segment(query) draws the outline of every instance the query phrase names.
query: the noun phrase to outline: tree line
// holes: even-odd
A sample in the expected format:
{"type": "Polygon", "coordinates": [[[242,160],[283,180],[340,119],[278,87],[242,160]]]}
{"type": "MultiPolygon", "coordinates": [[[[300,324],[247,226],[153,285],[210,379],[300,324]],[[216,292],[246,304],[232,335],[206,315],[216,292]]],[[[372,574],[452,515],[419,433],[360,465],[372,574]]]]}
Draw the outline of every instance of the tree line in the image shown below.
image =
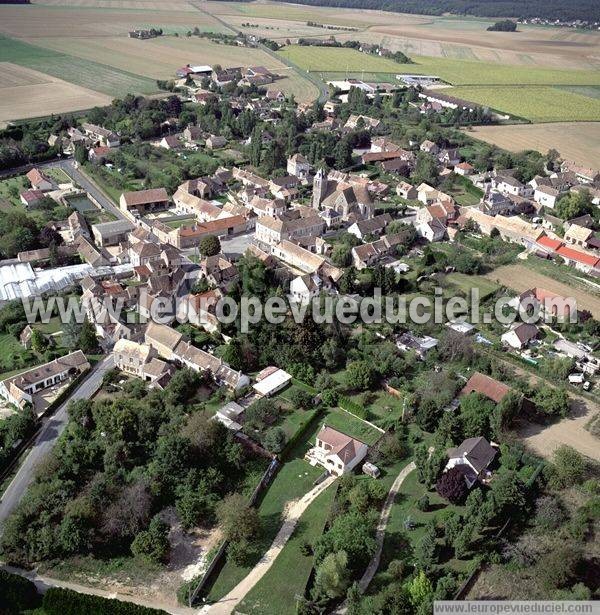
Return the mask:
{"type": "Polygon", "coordinates": [[[594,0],[581,0],[576,3],[565,3],[558,0],[532,0],[526,3],[515,0],[502,1],[498,0],[429,0],[426,4],[420,0],[293,0],[294,3],[316,6],[345,7],[350,8],[376,10],[404,13],[434,15],[442,15],[446,13],[484,17],[505,17],[558,19],[562,21],[583,20],[594,22],[600,20],[600,5],[594,0]]]}

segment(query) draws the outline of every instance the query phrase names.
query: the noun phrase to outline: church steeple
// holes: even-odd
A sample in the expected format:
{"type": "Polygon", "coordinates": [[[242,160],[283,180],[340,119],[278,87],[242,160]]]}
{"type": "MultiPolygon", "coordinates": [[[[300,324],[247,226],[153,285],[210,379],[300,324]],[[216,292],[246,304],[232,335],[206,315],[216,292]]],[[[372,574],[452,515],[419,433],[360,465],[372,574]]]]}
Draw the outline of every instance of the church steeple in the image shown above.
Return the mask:
{"type": "Polygon", "coordinates": [[[325,196],[327,187],[327,179],[325,175],[324,171],[321,167],[315,175],[313,181],[313,191],[312,204],[314,208],[318,210],[325,196]]]}

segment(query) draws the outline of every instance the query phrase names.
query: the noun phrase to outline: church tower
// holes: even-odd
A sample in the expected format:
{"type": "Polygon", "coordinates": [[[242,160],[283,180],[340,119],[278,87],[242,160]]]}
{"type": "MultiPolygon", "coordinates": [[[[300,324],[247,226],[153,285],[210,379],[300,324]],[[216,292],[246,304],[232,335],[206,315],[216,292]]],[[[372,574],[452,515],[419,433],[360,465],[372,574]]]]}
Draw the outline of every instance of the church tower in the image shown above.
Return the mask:
{"type": "Polygon", "coordinates": [[[325,197],[327,188],[327,183],[328,181],[322,168],[320,168],[314,177],[313,182],[313,191],[312,202],[313,208],[318,210],[321,204],[325,197]]]}

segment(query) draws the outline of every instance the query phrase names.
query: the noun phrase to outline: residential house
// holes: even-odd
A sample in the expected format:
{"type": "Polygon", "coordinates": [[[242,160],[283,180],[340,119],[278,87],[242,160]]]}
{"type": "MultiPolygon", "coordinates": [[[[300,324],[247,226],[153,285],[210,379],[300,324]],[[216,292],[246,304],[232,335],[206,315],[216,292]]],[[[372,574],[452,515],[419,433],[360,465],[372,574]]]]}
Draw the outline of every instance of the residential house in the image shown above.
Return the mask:
{"type": "Polygon", "coordinates": [[[492,187],[504,194],[508,194],[516,196],[527,197],[533,196],[534,192],[533,187],[518,180],[510,172],[510,170],[505,170],[503,171],[497,171],[495,175],[492,178],[492,187]]]}
{"type": "Polygon", "coordinates": [[[282,217],[286,210],[286,202],[282,199],[269,199],[254,195],[251,200],[247,203],[247,207],[258,216],[282,217]]]}
{"type": "Polygon", "coordinates": [[[33,190],[44,192],[53,191],[56,187],[54,181],[47,177],[43,172],[36,168],[32,168],[26,175],[26,176],[30,183],[33,190]]]}
{"type": "Polygon", "coordinates": [[[431,220],[421,223],[416,227],[418,235],[431,243],[444,240],[447,232],[447,227],[438,218],[432,218],[431,220]]]}
{"type": "Polygon", "coordinates": [[[316,446],[308,451],[306,458],[313,466],[318,465],[322,466],[332,475],[339,476],[351,472],[366,456],[368,452],[367,444],[327,425],[323,425],[316,437],[316,446]]]}
{"type": "Polygon", "coordinates": [[[213,418],[221,423],[229,429],[235,432],[242,430],[243,415],[245,411],[245,408],[236,402],[230,401],[218,410],[215,414],[213,418]]]}
{"type": "Polygon", "coordinates": [[[401,197],[407,200],[413,200],[418,198],[418,192],[416,188],[411,184],[404,181],[398,183],[396,189],[396,193],[401,197]]]}
{"type": "Polygon", "coordinates": [[[166,135],[158,142],[158,146],[164,149],[169,150],[176,150],[181,148],[181,144],[179,140],[176,136],[172,135],[166,135]]]}
{"type": "Polygon", "coordinates": [[[155,349],[147,344],[139,343],[126,339],[119,339],[115,344],[113,348],[113,356],[116,368],[127,374],[141,379],[147,382],[154,383],[158,381],[164,386],[169,379],[173,372],[173,368],[163,361],[157,358],[157,353],[155,349]]]}
{"type": "Polygon", "coordinates": [[[426,140],[421,143],[419,150],[423,152],[430,154],[436,157],[440,150],[439,146],[431,140],[426,140]]]}
{"type": "Polygon", "coordinates": [[[69,354],[6,379],[0,382],[0,395],[9,402],[21,408],[28,404],[32,404],[35,409],[37,405],[44,406],[41,399],[39,404],[36,394],[76,376],[88,370],[90,365],[82,350],[77,350],[69,354]]]}
{"type": "Polygon", "coordinates": [[[426,205],[429,205],[438,202],[444,201],[453,203],[454,201],[451,196],[425,183],[422,183],[416,188],[417,192],[417,199],[426,205]]]}
{"type": "Polygon", "coordinates": [[[285,94],[280,90],[268,90],[266,94],[266,99],[270,102],[274,102],[281,103],[285,101],[285,94]]]}
{"type": "Polygon", "coordinates": [[[587,248],[589,240],[594,236],[594,230],[574,224],[570,224],[564,234],[564,239],[567,243],[581,247],[587,248]]]}
{"type": "Polygon", "coordinates": [[[207,257],[201,260],[199,264],[202,275],[211,285],[220,289],[225,293],[229,290],[239,277],[239,272],[234,263],[221,254],[207,257]]]}
{"type": "Polygon", "coordinates": [[[216,307],[223,294],[218,290],[209,290],[202,293],[188,295],[183,298],[181,306],[181,311],[190,323],[203,328],[210,333],[215,332],[219,330],[219,322],[216,313],[216,307]]]}
{"type": "Polygon", "coordinates": [[[467,162],[461,162],[461,163],[454,165],[454,173],[458,175],[465,176],[471,176],[474,172],[474,167],[467,162]]]}
{"type": "Polygon", "coordinates": [[[404,332],[396,338],[396,347],[403,352],[414,351],[420,360],[424,360],[430,351],[437,347],[439,341],[435,338],[430,336],[425,336],[419,337],[410,332],[404,332]]]}
{"type": "Polygon", "coordinates": [[[518,324],[505,333],[501,337],[501,343],[516,350],[521,350],[528,347],[531,342],[539,337],[540,331],[535,325],[523,322],[518,324]]]}
{"type": "Polygon", "coordinates": [[[287,174],[297,177],[302,180],[308,179],[311,171],[311,166],[307,159],[302,155],[297,153],[288,158],[287,163],[287,174]]]}
{"type": "Polygon", "coordinates": [[[205,144],[207,148],[213,150],[222,148],[226,146],[227,142],[227,138],[217,135],[210,135],[206,140],[205,144]]]}
{"type": "Polygon", "coordinates": [[[385,258],[393,255],[396,247],[403,244],[406,240],[408,231],[404,231],[399,233],[386,235],[373,242],[353,247],[351,253],[354,267],[360,270],[373,265],[385,258]]]}
{"type": "Polygon", "coordinates": [[[149,264],[149,263],[162,260],[162,252],[161,248],[157,243],[145,241],[141,241],[129,247],[129,261],[133,267],[137,267],[149,264]]]}
{"type": "Polygon", "coordinates": [[[311,274],[305,274],[300,276],[296,276],[290,283],[290,291],[289,296],[291,301],[298,304],[303,305],[309,304],[311,300],[319,295],[322,287],[322,281],[316,273],[311,274]]]}
{"type": "Polygon", "coordinates": [[[384,231],[386,227],[392,220],[390,214],[382,214],[372,218],[357,221],[348,228],[348,232],[363,241],[369,236],[380,236],[384,231]]]}
{"type": "Polygon", "coordinates": [[[186,143],[194,143],[198,142],[202,140],[204,136],[204,132],[200,127],[192,125],[188,125],[184,130],[182,134],[183,138],[186,143]]]}
{"type": "Polygon", "coordinates": [[[479,480],[484,480],[490,476],[488,468],[496,456],[497,450],[483,437],[465,439],[458,447],[447,450],[448,457],[448,461],[445,467],[445,471],[455,467],[459,468],[462,472],[469,489],[479,480]]]}
{"type": "Polygon", "coordinates": [[[381,124],[381,120],[364,115],[351,114],[348,119],[344,125],[344,128],[348,130],[353,130],[357,129],[361,124],[366,130],[370,130],[377,129],[381,124]]]}
{"type": "Polygon", "coordinates": [[[46,197],[43,191],[38,189],[30,189],[23,191],[20,195],[20,200],[23,204],[27,210],[34,208],[46,197]]]}
{"type": "MultiPolygon", "coordinates": [[[[258,242],[273,246],[284,240],[294,240],[303,237],[314,236],[318,236],[322,234],[324,227],[324,222],[322,218],[310,210],[306,216],[302,216],[294,218],[284,217],[280,218],[267,215],[257,218],[255,226],[255,237],[258,242]]],[[[289,215],[293,215],[291,211],[289,215]]]]}
{"type": "Polygon", "coordinates": [[[447,167],[454,167],[460,163],[461,158],[459,152],[458,148],[444,148],[439,151],[437,155],[437,159],[440,164],[447,167]]]}
{"type": "Polygon", "coordinates": [[[84,133],[97,145],[108,147],[118,147],[120,144],[120,138],[115,132],[90,123],[83,123],[81,127],[84,133]]]}

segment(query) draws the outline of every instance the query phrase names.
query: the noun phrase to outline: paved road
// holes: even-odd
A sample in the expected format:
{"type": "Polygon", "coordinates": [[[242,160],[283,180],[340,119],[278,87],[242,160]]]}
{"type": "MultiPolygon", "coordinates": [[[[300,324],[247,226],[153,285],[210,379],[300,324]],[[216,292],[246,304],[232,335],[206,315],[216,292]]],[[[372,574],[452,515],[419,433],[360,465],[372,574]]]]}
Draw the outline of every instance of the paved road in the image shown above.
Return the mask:
{"type": "Polygon", "coordinates": [[[330,485],[335,481],[336,476],[330,476],[298,500],[288,507],[284,522],[269,549],[248,575],[233,589],[219,601],[213,605],[202,609],[202,613],[208,613],[208,615],[230,615],[236,607],[261,578],[265,575],[291,536],[299,519],[308,506],[330,485]]]}
{"type": "Polygon", "coordinates": [[[7,571],[29,579],[34,583],[39,592],[43,594],[51,587],[57,587],[66,589],[70,589],[79,593],[99,596],[110,599],[117,599],[150,608],[161,609],[174,615],[195,615],[199,610],[163,603],[154,599],[144,599],[131,594],[121,594],[82,585],[75,583],[55,579],[42,575],[40,575],[33,571],[27,571],[10,566],[2,565],[0,568],[7,571]]]}
{"type": "Polygon", "coordinates": [[[89,398],[94,394],[101,384],[103,375],[114,366],[113,356],[109,355],[95,366],[88,375],[72,394],[44,424],[32,448],[4,493],[0,502],[0,532],[6,519],[19,503],[33,479],[36,469],[55,445],[57,439],[63,431],[68,421],[67,405],[72,400],[89,398]]]}

